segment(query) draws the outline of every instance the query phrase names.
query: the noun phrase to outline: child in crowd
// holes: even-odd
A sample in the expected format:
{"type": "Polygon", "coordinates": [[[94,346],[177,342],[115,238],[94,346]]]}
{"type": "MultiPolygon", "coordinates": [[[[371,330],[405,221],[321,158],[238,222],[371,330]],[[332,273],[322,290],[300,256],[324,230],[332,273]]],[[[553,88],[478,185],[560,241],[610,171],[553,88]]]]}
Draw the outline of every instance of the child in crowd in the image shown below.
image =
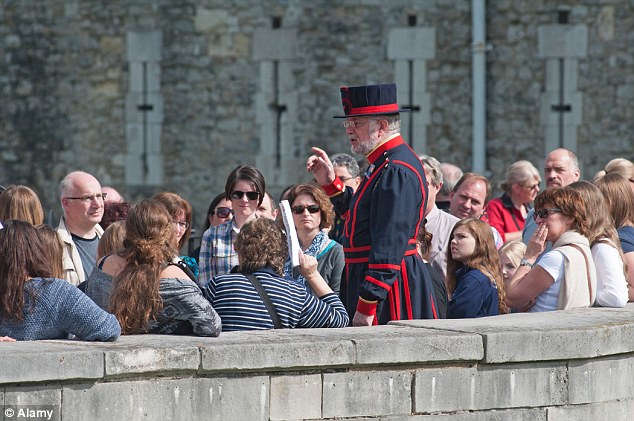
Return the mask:
{"type": "MultiPolygon", "coordinates": [[[[519,266],[520,262],[526,251],[526,245],[521,241],[517,240],[505,243],[498,251],[503,279],[505,287],[511,280],[516,271],[519,266]]],[[[532,306],[533,302],[532,301],[529,305],[521,309],[512,309],[512,312],[523,311],[527,311],[532,306]]]]}
{"type": "Polygon", "coordinates": [[[506,285],[511,280],[518,267],[520,262],[526,251],[526,246],[522,241],[516,240],[505,243],[498,251],[500,261],[502,276],[506,285]]]}
{"type": "Polygon", "coordinates": [[[500,267],[500,262],[491,230],[489,224],[471,217],[457,222],[450,235],[450,246],[447,253],[447,281],[450,298],[447,311],[447,318],[469,318],[489,316],[508,313],[508,308],[505,303],[505,290],[500,267]]]}

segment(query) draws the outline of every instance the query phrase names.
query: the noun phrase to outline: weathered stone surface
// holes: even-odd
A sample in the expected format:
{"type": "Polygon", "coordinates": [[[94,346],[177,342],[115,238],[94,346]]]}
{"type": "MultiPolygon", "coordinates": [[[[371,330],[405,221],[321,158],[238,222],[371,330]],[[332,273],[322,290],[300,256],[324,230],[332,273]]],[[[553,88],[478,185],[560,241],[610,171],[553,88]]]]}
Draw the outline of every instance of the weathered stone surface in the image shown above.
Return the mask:
{"type": "Polygon", "coordinates": [[[634,325],[628,322],[634,317],[634,304],[628,304],[622,309],[597,308],[587,309],[578,309],[535,314],[521,313],[477,319],[397,322],[400,325],[421,327],[481,334],[484,339],[485,349],[484,362],[491,363],[589,358],[605,355],[634,352],[634,325]],[[592,317],[582,317],[592,313],[592,317]]]}
{"type": "Polygon", "coordinates": [[[292,375],[271,377],[270,396],[270,420],[276,420],[303,419],[316,419],[321,418],[322,394],[322,378],[321,374],[314,374],[310,375],[292,375]]]}
{"type": "Polygon", "coordinates": [[[306,368],[313,367],[330,366],[334,367],[354,364],[354,353],[352,341],[340,338],[332,338],[327,335],[321,338],[310,335],[309,331],[277,331],[273,334],[269,332],[239,332],[228,334],[223,334],[213,342],[206,343],[201,347],[202,363],[201,371],[238,370],[257,370],[274,368],[279,369],[286,369],[296,367],[306,368]]]}
{"type": "Polygon", "coordinates": [[[575,405],[547,408],[548,421],[586,421],[609,420],[631,420],[634,416],[634,399],[624,400],[597,404],[579,405],[575,405]]]}
{"type": "Polygon", "coordinates": [[[0,397],[0,406],[4,405],[3,420],[20,419],[30,418],[39,420],[44,419],[52,421],[57,421],[61,419],[61,387],[39,386],[33,386],[31,387],[7,387],[4,391],[4,403],[0,397]],[[6,411],[10,409],[15,411],[13,416],[9,417],[6,411]],[[44,415],[44,417],[37,416],[37,417],[31,415],[44,415]]]}
{"type": "Polygon", "coordinates": [[[590,361],[570,361],[569,366],[569,382],[570,404],[577,404],[601,402],[634,398],[634,354],[629,354],[597,359],[590,361]]]}
{"type": "Polygon", "coordinates": [[[0,347],[0,404],[61,405],[59,419],[193,419],[232,420],[331,419],[432,420],[455,419],[463,421],[498,420],[562,420],[629,419],[634,417],[634,353],[628,330],[633,323],[632,304],[623,309],[580,309],[542,314],[513,315],[475,320],[414,321],[369,328],[326,329],[223,333],[217,338],[159,335],[127,335],[114,342],[46,341],[3,343],[0,347]],[[538,341],[551,341],[549,347],[538,341]]]}
{"type": "Polygon", "coordinates": [[[354,372],[327,374],[323,374],[323,418],[367,416],[371,415],[410,414],[412,407],[412,371],[368,371],[366,372],[354,372]]]}
{"type": "Polygon", "coordinates": [[[111,420],[115,419],[136,420],[158,419],[187,420],[204,418],[216,421],[229,420],[265,420],[269,418],[268,411],[269,382],[267,377],[253,377],[249,378],[177,379],[162,379],[77,385],[68,386],[63,389],[63,400],[62,419],[93,420],[111,420]]]}
{"type": "Polygon", "coordinates": [[[399,327],[392,325],[338,330],[323,330],[311,332],[311,335],[315,335],[343,340],[353,341],[355,353],[355,364],[400,363],[450,361],[475,361],[483,358],[483,345],[481,335],[457,332],[441,331],[430,329],[416,329],[399,327]]]}
{"type": "Polygon", "coordinates": [[[518,409],[485,411],[455,412],[454,413],[438,415],[410,415],[364,418],[355,418],[355,421],[450,421],[543,421],[547,421],[547,410],[544,408],[536,408],[534,409],[518,409]]]}
{"type": "Polygon", "coordinates": [[[480,365],[476,367],[454,367],[434,368],[417,370],[415,374],[415,396],[414,411],[427,413],[506,408],[529,407],[548,405],[561,405],[567,403],[568,395],[566,384],[566,368],[564,364],[516,364],[514,365],[480,365]]]}
{"type": "Polygon", "coordinates": [[[52,380],[83,379],[94,379],[104,377],[104,367],[103,352],[99,350],[92,350],[88,348],[77,348],[71,345],[65,345],[68,341],[40,341],[30,342],[3,343],[0,349],[0,383],[17,383],[36,382],[52,380]]]}

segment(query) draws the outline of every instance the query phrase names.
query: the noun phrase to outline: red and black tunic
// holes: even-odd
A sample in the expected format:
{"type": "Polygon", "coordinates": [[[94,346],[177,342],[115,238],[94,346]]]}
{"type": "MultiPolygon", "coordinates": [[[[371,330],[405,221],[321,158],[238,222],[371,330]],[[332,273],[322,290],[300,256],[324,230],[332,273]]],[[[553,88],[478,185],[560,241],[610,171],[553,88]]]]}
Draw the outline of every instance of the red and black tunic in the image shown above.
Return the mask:
{"type": "Polygon", "coordinates": [[[352,320],[356,310],[367,315],[376,315],[374,323],[384,324],[392,320],[437,318],[432,280],[416,249],[416,234],[423,219],[427,196],[427,185],[423,168],[417,156],[399,135],[382,144],[368,155],[370,165],[362,182],[354,195],[351,188],[346,188],[338,177],[332,184],[323,187],[338,212],[346,220],[343,235],[343,243],[346,259],[345,281],[341,287],[341,297],[352,320]]]}

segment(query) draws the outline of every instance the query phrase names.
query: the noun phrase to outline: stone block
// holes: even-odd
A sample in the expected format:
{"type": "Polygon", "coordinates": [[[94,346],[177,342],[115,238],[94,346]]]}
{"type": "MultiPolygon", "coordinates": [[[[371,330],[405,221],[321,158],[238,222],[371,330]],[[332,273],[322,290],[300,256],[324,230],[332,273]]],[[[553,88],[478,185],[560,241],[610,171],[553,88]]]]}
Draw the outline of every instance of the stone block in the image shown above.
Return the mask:
{"type": "Polygon", "coordinates": [[[161,69],[160,62],[154,61],[150,62],[146,62],[145,67],[142,62],[129,62],[129,76],[130,80],[129,85],[129,91],[135,93],[143,93],[145,91],[153,93],[158,93],[161,89],[161,69]]]}
{"type": "Polygon", "coordinates": [[[388,36],[387,55],[388,59],[393,60],[432,59],[436,57],[436,39],[434,27],[410,27],[406,28],[397,28],[391,29],[388,36]]]}
{"type": "Polygon", "coordinates": [[[477,361],[483,359],[484,349],[481,337],[476,334],[467,334],[429,329],[415,329],[391,325],[340,330],[335,332],[327,332],[330,337],[336,337],[341,340],[348,339],[354,343],[356,357],[354,363],[362,365],[388,363],[392,364],[403,363],[449,361],[477,361]]]}
{"type": "Polygon", "coordinates": [[[617,421],[634,419],[634,399],[583,405],[575,405],[547,408],[548,421],[586,421],[609,420],[617,421]]]}
{"type": "Polygon", "coordinates": [[[634,398],[634,355],[630,354],[629,356],[622,355],[588,361],[569,361],[569,384],[570,404],[590,403],[634,398]]]}
{"type": "Polygon", "coordinates": [[[563,59],[563,70],[560,60],[552,58],[546,60],[546,81],[545,91],[549,93],[553,93],[559,96],[561,75],[559,74],[563,71],[564,92],[577,92],[578,88],[578,59],[563,59]]]}
{"type": "MultiPolygon", "coordinates": [[[[465,412],[455,412],[448,414],[420,415],[390,417],[380,418],[380,421],[547,421],[547,412],[546,408],[534,408],[532,409],[518,409],[496,410],[465,412]]],[[[366,419],[355,419],[355,421],[377,421],[377,418],[368,418],[366,419]]]]}
{"type": "Polygon", "coordinates": [[[416,370],[415,379],[414,412],[442,412],[541,406],[566,404],[568,397],[566,383],[566,366],[562,364],[519,364],[499,366],[453,367],[432,368],[416,370]]]}
{"type": "MultiPolygon", "coordinates": [[[[326,332],[323,338],[308,334],[313,330],[296,329],[272,332],[268,331],[236,332],[225,334],[201,346],[202,364],[202,371],[247,370],[278,369],[320,367],[325,366],[332,367],[352,365],[354,360],[354,348],[350,340],[329,336],[326,332]]],[[[319,331],[336,331],[340,329],[314,329],[319,331]]]]}
{"type": "Polygon", "coordinates": [[[4,343],[0,348],[0,383],[21,383],[51,381],[59,381],[73,379],[98,379],[104,377],[104,366],[103,351],[77,348],[70,345],[64,345],[64,341],[36,341],[28,342],[4,343]]]}
{"type": "Polygon", "coordinates": [[[202,32],[218,32],[227,29],[228,22],[233,18],[227,10],[215,9],[209,9],[202,7],[197,7],[194,22],[195,30],[202,32]]]}
{"type": "Polygon", "coordinates": [[[126,122],[129,124],[133,123],[142,124],[145,118],[148,123],[162,123],[164,115],[163,110],[163,98],[161,94],[149,92],[145,96],[140,92],[129,92],[126,97],[125,111],[126,115],[126,122]],[[141,111],[138,107],[148,105],[152,107],[152,109],[147,111],[141,111]]]}
{"type": "Polygon", "coordinates": [[[399,325],[456,331],[483,335],[485,352],[483,362],[492,363],[578,359],[634,352],[634,324],[630,323],[634,316],[634,304],[628,304],[622,309],[600,308],[587,308],[541,313],[520,313],[475,319],[447,320],[422,320],[398,322],[399,325]]]}
{"type": "Polygon", "coordinates": [[[160,347],[156,348],[147,346],[143,348],[128,348],[105,351],[105,376],[112,376],[135,373],[143,373],[167,371],[195,371],[199,368],[200,362],[200,353],[198,347],[160,347]]]}
{"type": "MultiPolygon", "coordinates": [[[[551,125],[559,126],[560,112],[552,110],[552,106],[560,105],[560,97],[559,93],[553,92],[549,92],[541,94],[541,124],[546,126],[551,125]]],[[[582,120],[582,114],[583,94],[579,92],[566,92],[564,95],[564,104],[570,106],[571,110],[568,112],[564,112],[564,125],[571,125],[575,126],[581,124],[582,120]]]]}
{"type": "Polygon", "coordinates": [[[62,419],[93,420],[139,420],[158,419],[181,420],[206,419],[215,421],[234,420],[265,420],[269,418],[269,377],[253,377],[249,378],[219,378],[161,379],[137,381],[114,382],[66,386],[63,390],[62,419]]]}
{"type": "Polygon", "coordinates": [[[352,372],[323,374],[323,418],[371,416],[412,414],[412,371],[368,371],[366,372],[352,372]]]}
{"type": "Polygon", "coordinates": [[[296,57],[297,31],[294,29],[266,29],[260,28],[255,30],[253,37],[253,60],[290,60],[296,57]]]}
{"type": "Polygon", "coordinates": [[[156,61],[160,61],[162,52],[162,31],[129,31],[127,35],[126,43],[127,47],[127,58],[129,62],[156,61]]]}
{"type": "Polygon", "coordinates": [[[543,25],[538,27],[538,49],[539,57],[544,58],[556,58],[571,57],[584,58],[587,54],[587,46],[588,30],[585,25],[543,25]]]}
{"type": "Polygon", "coordinates": [[[309,418],[314,419],[321,418],[322,394],[322,378],[321,374],[314,374],[312,375],[301,375],[297,376],[293,375],[271,377],[270,394],[270,420],[305,419],[309,418]]]}
{"type": "Polygon", "coordinates": [[[61,389],[53,386],[32,386],[30,387],[7,387],[4,391],[4,402],[0,398],[0,406],[4,405],[3,420],[30,418],[57,421],[61,419],[61,389]],[[14,414],[11,418],[7,414],[6,410],[13,410],[14,414]]]}

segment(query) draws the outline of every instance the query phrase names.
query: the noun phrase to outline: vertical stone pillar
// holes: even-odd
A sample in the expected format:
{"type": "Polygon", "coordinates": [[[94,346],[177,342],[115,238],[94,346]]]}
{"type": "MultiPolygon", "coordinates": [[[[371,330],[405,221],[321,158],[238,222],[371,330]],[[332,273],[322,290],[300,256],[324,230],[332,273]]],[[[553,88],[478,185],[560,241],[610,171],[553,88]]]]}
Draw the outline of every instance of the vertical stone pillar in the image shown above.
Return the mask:
{"type": "Polygon", "coordinates": [[[163,100],[160,89],[160,80],[161,72],[160,65],[162,45],[162,31],[151,31],[141,32],[129,31],[127,35],[127,56],[129,67],[129,89],[126,99],[125,117],[126,121],[126,139],[127,147],[125,172],[125,181],[127,185],[160,185],[163,181],[163,156],[161,150],[161,133],[163,118],[163,100]]]}
{"type": "Polygon", "coordinates": [[[555,24],[557,25],[543,25],[538,28],[539,57],[545,59],[546,63],[545,91],[542,95],[541,106],[541,124],[544,130],[544,140],[545,154],[559,147],[563,147],[575,152],[577,151],[577,127],[582,121],[582,93],[577,90],[578,60],[587,56],[587,26],[581,25],[555,24]]]}
{"type": "Polygon", "coordinates": [[[430,122],[430,96],[427,92],[427,78],[426,66],[427,60],[435,58],[435,29],[430,27],[409,27],[405,28],[394,28],[389,33],[387,52],[387,58],[395,62],[395,81],[397,85],[399,105],[403,107],[415,108],[413,112],[401,114],[401,134],[417,153],[427,153],[427,127],[430,122]]]}
{"type": "Polygon", "coordinates": [[[297,178],[303,168],[304,160],[299,158],[300,151],[303,146],[301,139],[296,139],[293,130],[293,123],[297,121],[297,99],[295,78],[292,69],[292,62],[296,55],[295,50],[297,34],[294,29],[260,29],[255,31],[253,41],[253,58],[259,65],[260,75],[256,97],[256,117],[259,128],[260,149],[256,155],[256,165],[266,178],[267,183],[272,189],[285,187],[290,184],[297,182],[297,178]]]}

